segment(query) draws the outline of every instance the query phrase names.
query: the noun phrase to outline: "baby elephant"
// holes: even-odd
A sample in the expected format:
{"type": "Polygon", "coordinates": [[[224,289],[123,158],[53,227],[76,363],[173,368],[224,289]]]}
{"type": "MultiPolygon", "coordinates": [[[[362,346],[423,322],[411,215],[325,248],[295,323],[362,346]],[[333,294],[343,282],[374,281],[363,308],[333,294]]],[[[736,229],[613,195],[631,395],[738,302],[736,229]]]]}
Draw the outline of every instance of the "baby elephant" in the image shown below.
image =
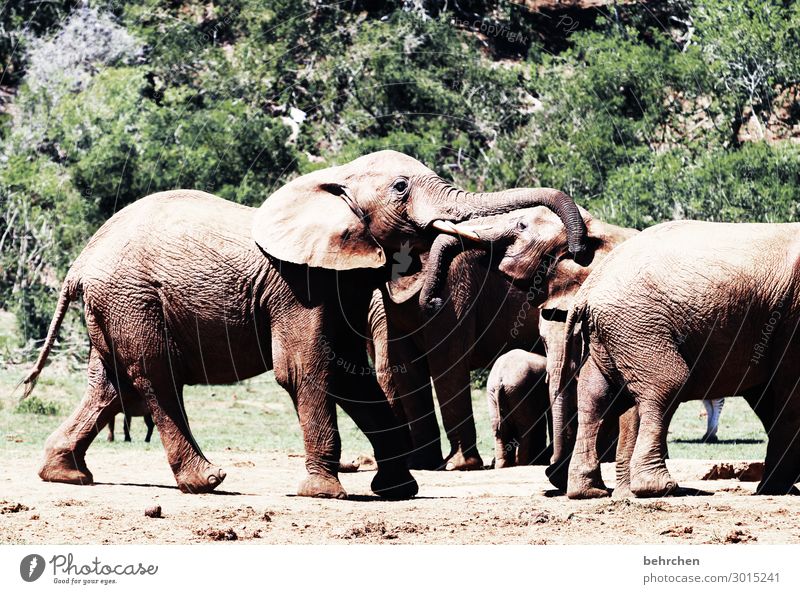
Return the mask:
{"type": "Polygon", "coordinates": [[[501,468],[518,465],[545,465],[549,463],[551,451],[547,444],[549,398],[546,377],[547,360],[544,356],[519,349],[515,349],[499,357],[491,370],[487,385],[487,398],[491,423],[495,441],[495,468],[501,468]]]}
{"type": "MultiPolygon", "coordinates": [[[[150,414],[136,415],[137,416],[143,416],[147,431],[145,438],[145,442],[149,443],[151,439],[154,427],[154,422],[150,414]]],[[[125,412],[123,425],[124,437],[124,442],[131,442],[130,429],[130,424],[133,414],[129,412],[125,412]]],[[[108,435],[107,440],[113,443],[114,439],[115,417],[112,417],[108,423],[108,435]]]]}

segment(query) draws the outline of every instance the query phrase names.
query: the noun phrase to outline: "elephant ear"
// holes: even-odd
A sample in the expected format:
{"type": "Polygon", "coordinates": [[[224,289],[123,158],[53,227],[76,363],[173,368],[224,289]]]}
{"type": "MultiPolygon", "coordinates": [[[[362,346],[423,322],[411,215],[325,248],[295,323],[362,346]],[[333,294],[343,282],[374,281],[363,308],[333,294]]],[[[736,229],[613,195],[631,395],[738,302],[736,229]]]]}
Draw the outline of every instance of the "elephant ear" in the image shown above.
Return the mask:
{"type": "Polygon", "coordinates": [[[272,194],[257,211],[252,228],[252,237],[263,250],[277,259],[292,263],[337,270],[345,270],[359,268],[380,268],[386,261],[384,251],[368,230],[365,216],[358,206],[346,185],[324,178],[332,170],[323,170],[300,177],[285,185],[272,194]]]}
{"type": "Polygon", "coordinates": [[[547,297],[543,303],[538,306],[542,310],[556,310],[567,311],[571,308],[577,293],[585,279],[591,271],[592,266],[583,266],[572,259],[566,258],[557,262],[548,278],[546,290],[547,297]]]}

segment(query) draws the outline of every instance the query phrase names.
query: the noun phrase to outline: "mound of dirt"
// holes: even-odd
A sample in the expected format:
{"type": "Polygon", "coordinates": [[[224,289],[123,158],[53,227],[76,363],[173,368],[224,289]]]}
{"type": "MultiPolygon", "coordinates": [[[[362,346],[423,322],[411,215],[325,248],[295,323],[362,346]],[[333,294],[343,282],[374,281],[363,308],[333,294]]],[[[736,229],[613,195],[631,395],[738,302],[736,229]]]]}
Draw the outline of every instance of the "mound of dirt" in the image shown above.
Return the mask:
{"type": "Polygon", "coordinates": [[[756,482],[760,481],[763,475],[763,462],[721,462],[713,465],[701,478],[701,480],[737,479],[744,482],[756,482]]]}

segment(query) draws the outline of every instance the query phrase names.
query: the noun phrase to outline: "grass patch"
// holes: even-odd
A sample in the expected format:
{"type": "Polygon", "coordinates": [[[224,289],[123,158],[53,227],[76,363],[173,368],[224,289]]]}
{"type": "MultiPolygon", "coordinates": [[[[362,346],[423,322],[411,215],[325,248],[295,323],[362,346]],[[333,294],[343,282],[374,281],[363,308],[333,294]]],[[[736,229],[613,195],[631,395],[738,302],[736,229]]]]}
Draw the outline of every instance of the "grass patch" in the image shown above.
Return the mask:
{"type": "MultiPolygon", "coordinates": [[[[221,386],[186,386],[185,402],[194,435],[204,450],[278,451],[290,454],[302,454],[304,450],[300,428],[290,397],[275,381],[271,372],[233,385],[221,386]]],[[[28,369],[28,365],[0,366],[0,442],[7,451],[19,448],[41,449],[47,437],[78,404],[85,390],[86,380],[85,371],[71,371],[66,364],[57,361],[44,370],[33,394],[23,402],[26,414],[18,414],[17,396],[10,393],[28,369]]],[[[681,405],[673,420],[668,437],[670,457],[674,458],[763,460],[766,447],[766,437],[757,418],[742,398],[728,398],[722,414],[719,434],[720,444],[704,444],[699,441],[705,431],[704,407],[696,400],[681,405]]],[[[493,457],[493,444],[485,391],[473,388],[473,411],[478,433],[478,448],[487,464],[493,457]]],[[[339,411],[339,428],[345,460],[372,451],[370,444],[347,415],[339,411]]],[[[133,418],[131,431],[133,443],[124,443],[121,439],[108,443],[103,432],[95,441],[92,448],[139,449],[162,448],[157,438],[149,444],[144,443],[145,427],[141,418],[133,418]]],[[[442,446],[446,455],[448,445],[442,429],[442,446]]],[[[122,420],[118,416],[117,431],[121,434],[122,420]]]]}
{"type": "Polygon", "coordinates": [[[13,411],[18,414],[30,414],[50,416],[54,416],[60,414],[60,408],[58,404],[51,402],[42,400],[34,395],[19,402],[13,411]]]}

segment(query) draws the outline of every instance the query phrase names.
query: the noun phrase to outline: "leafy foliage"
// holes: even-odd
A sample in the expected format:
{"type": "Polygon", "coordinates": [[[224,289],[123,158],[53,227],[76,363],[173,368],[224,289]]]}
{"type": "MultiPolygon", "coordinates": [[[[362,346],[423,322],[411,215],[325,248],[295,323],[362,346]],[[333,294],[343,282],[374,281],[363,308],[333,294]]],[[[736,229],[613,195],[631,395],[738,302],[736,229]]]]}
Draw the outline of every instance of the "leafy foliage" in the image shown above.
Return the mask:
{"type": "Polygon", "coordinates": [[[16,407],[14,412],[21,414],[32,414],[48,416],[54,416],[59,414],[60,408],[57,404],[49,401],[42,400],[36,396],[32,395],[24,400],[20,401],[16,407]]]}
{"type": "Polygon", "coordinates": [[[528,13],[520,4],[480,0],[322,3],[305,0],[234,0],[222,3],[99,0],[75,2],[7,3],[0,13],[0,53],[6,66],[0,88],[0,307],[15,312],[26,340],[40,339],[46,331],[60,278],[95,229],[116,211],[147,193],[179,187],[199,188],[253,206],[292,176],[386,147],[410,153],[461,186],[478,189],[539,185],[562,188],[600,217],[638,228],[675,217],[727,220],[785,221],[798,218],[800,93],[800,3],[785,1],[664,0],[620,5],[612,9],[528,13]]]}

